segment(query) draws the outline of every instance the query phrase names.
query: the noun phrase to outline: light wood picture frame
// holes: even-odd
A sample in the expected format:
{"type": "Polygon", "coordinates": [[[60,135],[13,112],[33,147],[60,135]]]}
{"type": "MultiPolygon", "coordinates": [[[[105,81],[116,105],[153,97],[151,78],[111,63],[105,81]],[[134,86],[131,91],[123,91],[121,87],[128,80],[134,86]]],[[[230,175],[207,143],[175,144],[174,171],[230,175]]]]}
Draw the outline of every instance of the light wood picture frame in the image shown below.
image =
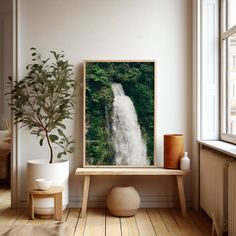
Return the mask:
{"type": "Polygon", "coordinates": [[[83,102],[83,167],[156,167],[156,151],[155,98],[156,61],[139,60],[125,61],[121,60],[117,61],[108,60],[86,60],[83,66],[84,81],[83,102]]]}

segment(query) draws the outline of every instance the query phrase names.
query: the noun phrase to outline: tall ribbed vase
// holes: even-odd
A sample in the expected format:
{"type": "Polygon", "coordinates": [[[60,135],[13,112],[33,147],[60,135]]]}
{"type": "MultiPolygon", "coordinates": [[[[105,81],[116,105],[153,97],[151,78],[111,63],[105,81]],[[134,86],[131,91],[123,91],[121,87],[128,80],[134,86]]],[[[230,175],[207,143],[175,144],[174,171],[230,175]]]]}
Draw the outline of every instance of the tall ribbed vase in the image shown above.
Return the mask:
{"type": "Polygon", "coordinates": [[[184,139],[182,134],[166,134],[168,135],[164,135],[164,168],[171,169],[179,169],[180,167],[180,160],[182,157],[184,149],[184,139]]]}

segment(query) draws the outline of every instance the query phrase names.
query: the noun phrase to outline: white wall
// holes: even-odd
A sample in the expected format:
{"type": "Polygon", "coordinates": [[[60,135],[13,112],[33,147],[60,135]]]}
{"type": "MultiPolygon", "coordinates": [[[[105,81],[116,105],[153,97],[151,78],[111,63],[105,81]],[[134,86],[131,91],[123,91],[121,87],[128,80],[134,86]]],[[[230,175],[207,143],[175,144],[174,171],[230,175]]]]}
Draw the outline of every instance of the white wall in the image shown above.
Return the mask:
{"type": "MultiPolygon", "coordinates": [[[[21,0],[19,6],[20,19],[19,46],[21,69],[21,78],[25,72],[24,68],[30,61],[30,53],[29,48],[33,46],[38,48],[46,57],[49,50],[64,50],[66,56],[75,67],[75,78],[82,79],[81,63],[86,59],[128,59],[157,60],[156,120],[157,130],[157,149],[158,165],[163,166],[163,135],[169,133],[183,133],[185,138],[185,150],[189,151],[191,156],[191,62],[191,1],[187,0],[118,0],[114,1],[106,0],[49,0],[21,0]]],[[[170,177],[118,177],[92,177],[91,199],[97,205],[99,200],[103,201],[106,194],[112,185],[125,183],[134,185],[141,194],[143,205],[148,206],[169,206],[173,203],[175,191],[175,180],[170,177]]],[[[75,119],[68,124],[75,135],[77,144],[77,151],[74,156],[70,158],[70,196],[71,204],[77,205],[77,200],[81,200],[82,179],[74,174],[75,168],[82,165],[82,113],[81,100],[78,99],[78,109],[75,119]]],[[[24,184],[26,179],[26,161],[47,155],[47,149],[39,147],[37,141],[25,131],[21,131],[19,139],[19,166],[20,190],[21,200],[26,200],[26,188],[24,184]]],[[[190,182],[188,178],[187,189],[187,195],[190,199],[190,182]]]]}

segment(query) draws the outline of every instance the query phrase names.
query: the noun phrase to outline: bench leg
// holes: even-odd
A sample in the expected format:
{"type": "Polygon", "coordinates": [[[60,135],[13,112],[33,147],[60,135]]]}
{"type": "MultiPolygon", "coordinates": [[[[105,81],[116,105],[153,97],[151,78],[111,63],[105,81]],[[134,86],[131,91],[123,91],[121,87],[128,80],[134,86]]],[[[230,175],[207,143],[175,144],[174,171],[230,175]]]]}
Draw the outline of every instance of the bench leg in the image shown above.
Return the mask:
{"type": "Polygon", "coordinates": [[[29,203],[30,217],[32,219],[34,219],[34,199],[33,194],[29,194],[29,203]]]}
{"type": "Polygon", "coordinates": [[[54,195],[54,204],[55,210],[54,208],[55,212],[55,220],[60,221],[62,220],[63,211],[62,210],[62,192],[55,194],[54,195]]]}
{"type": "Polygon", "coordinates": [[[177,177],[177,181],[178,189],[180,204],[183,217],[186,217],[187,215],[186,205],[185,198],[184,185],[183,181],[183,177],[184,176],[180,175],[175,176],[177,177]]]}
{"type": "Polygon", "coordinates": [[[83,193],[82,206],[81,213],[80,217],[83,218],[85,217],[87,209],[88,199],[89,190],[90,180],[90,176],[85,176],[84,179],[83,193]]]}

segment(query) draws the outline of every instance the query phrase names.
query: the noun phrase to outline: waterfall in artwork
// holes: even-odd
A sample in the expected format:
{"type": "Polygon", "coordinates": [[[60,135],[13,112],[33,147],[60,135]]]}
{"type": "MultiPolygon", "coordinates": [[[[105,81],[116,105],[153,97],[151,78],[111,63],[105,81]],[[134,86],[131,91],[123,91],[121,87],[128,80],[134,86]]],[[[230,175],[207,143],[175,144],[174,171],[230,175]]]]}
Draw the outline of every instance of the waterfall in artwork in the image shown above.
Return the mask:
{"type": "Polygon", "coordinates": [[[147,150],[145,142],[142,137],[140,126],[138,122],[137,114],[134,106],[132,101],[130,97],[126,96],[124,91],[122,85],[118,83],[112,83],[112,89],[114,96],[113,106],[112,121],[112,142],[113,148],[115,155],[115,164],[117,165],[140,166],[144,166],[148,165],[147,156],[147,150]]]}

